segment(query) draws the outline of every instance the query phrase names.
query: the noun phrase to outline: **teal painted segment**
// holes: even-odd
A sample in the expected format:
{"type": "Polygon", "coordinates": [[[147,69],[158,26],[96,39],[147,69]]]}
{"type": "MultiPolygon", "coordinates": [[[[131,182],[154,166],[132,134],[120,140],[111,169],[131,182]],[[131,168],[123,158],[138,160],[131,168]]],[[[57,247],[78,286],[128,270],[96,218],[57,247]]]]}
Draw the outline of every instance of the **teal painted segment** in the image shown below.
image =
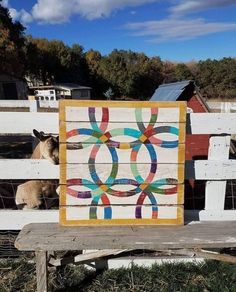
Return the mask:
{"type": "Polygon", "coordinates": [[[175,127],[170,127],[170,133],[174,134],[178,136],[179,134],[179,129],[175,127]]]}

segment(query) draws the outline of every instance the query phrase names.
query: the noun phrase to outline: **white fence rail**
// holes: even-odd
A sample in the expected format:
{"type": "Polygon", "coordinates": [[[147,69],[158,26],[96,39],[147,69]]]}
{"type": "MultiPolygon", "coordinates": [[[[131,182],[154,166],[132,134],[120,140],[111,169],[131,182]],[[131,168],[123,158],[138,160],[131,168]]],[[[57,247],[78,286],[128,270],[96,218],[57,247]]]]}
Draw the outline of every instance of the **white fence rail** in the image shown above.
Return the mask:
{"type": "MultiPolygon", "coordinates": [[[[191,113],[188,117],[189,123],[187,127],[187,132],[194,134],[213,134],[219,136],[212,136],[210,140],[208,160],[186,161],[186,178],[193,178],[197,180],[206,180],[205,209],[197,213],[200,220],[236,220],[236,210],[224,210],[225,195],[226,189],[226,180],[236,179],[236,160],[229,160],[230,134],[236,134],[236,113],[225,114],[217,113],[191,113]]],[[[58,133],[58,113],[14,112],[0,112],[0,134],[31,134],[34,128],[50,133],[58,133]]],[[[46,160],[16,159],[0,159],[0,179],[59,179],[59,167],[51,164],[46,160]]],[[[59,215],[57,210],[43,210],[39,211],[29,210],[25,211],[17,210],[0,210],[0,230],[10,229],[15,230],[21,229],[26,224],[36,222],[58,222],[59,215]]],[[[190,219],[197,211],[185,211],[190,219]]]]}
{"type": "MultiPolygon", "coordinates": [[[[4,109],[11,108],[22,108],[29,109],[30,112],[36,112],[40,109],[58,109],[59,102],[57,101],[52,101],[32,100],[0,100],[0,108],[6,108],[4,109]]],[[[210,109],[211,110],[224,113],[224,112],[227,113],[236,111],[236,102],[207,101],[207,104],[210,109]]]]}
{"type": "Polygon", "coordinates": [[[30,112],[37,112],[40,108],[49,109],[58,109],[59,102],[57,101],[45,101],[37,100],[39,101],[33,100],[0,100],[0,108],[5,108],[3,109],[12,108],[22,108],[29,109],[30,112]]]}
{"type": "Polygon", "coordinates": [[[212,101],[208,101],[207,103],[210,109],[214,111],[225,113],[234,112],[236,111],[236,102],[228,102],[212,101]]]}

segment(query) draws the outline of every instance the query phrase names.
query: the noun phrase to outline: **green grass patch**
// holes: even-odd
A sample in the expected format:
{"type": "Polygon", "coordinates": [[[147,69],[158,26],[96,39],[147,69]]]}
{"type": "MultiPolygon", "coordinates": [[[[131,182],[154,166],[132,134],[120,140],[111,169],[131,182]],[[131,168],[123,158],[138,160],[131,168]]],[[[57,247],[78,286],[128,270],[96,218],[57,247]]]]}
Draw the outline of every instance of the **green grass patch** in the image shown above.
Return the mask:
{"type": "MultiPolygon", "coordinates": [[[[126,292],[166,291],[170,292],[179,291],[211,291],[213,292],[236,291],[236,265],[214,261],[208,261],[200,263],[167,263],[160,265],[154,265],[150,268],[140,267],[132,264],[130,268],[109,269],[101,274],[96,274],[95,271],[89,270],[84,266],[68,265],[66,267],[57,269],[53,267],[49,268],[49,291],[80,291],[109,292],[113,291],[126,292]]],[[[29,257],[22,257],[17,259],[6,259],[0,261],[0,292],[6,292],[20,291],[25,292],[36,291],[36,276],[34,259],[29,257]]]]}

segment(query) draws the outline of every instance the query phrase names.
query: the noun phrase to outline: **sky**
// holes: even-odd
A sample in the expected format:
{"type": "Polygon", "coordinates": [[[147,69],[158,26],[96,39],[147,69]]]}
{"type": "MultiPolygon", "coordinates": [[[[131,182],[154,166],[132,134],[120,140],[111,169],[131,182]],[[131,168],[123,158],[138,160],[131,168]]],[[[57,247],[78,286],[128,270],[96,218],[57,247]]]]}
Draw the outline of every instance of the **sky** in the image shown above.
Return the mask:
{"type": "Polygon", "coordinates": [[[225,57],[236,57],[236,0],[2,0],[1,4],[9,9],[13,20],[19,20],[26,28],[26,33],[36,37],[61,40],[68,45],[77,43],[83,46],[85,51],[92,49],[100,51],[102,55],[107,55],[114,49],[121,49],[142,52],[149,56],[160,56],[162,60],[178,61],[183,62],[195,60],[218,59],[225,57]]]}

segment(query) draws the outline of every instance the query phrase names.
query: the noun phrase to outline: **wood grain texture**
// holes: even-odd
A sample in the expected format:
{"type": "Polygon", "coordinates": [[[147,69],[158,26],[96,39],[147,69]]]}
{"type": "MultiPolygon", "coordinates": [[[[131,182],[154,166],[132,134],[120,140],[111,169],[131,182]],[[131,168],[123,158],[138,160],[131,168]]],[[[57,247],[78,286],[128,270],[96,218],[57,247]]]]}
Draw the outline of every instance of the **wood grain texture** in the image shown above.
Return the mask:
{"type": "MultiPolygon", "coordinates": [[[[170,178],[169,184],[179,184],[184,182],[184,164],[178,164],[174,163],[170,164],[165,163],[161,164],[156,164],[157,170],[153,177],[149,182],[151,182],[162,179],[166,178],[170,178]]],[[[60,164],[60,170],[61,174],[65,173],[61,177],[60,184],[66,184],[68,179],[79,178],[83,178],[89,181],[93,182],[89,169],[93,165],[87,164],[60,164]]],[[[101,181],[105,184],[107,179],[110,175],[112,170],[112,164],[105,164],[105,168],[103,163],[97,163],[95,168],[98,175],[101,181]]],[[[119,165],[118,171],[116,177],[118,179],[126,178],[129,179],[134,179],[134,175],[131,168],[131,165],[127,163],[124,163],[119,165]]],[[[145,182],[150,172],[150,164],[146,163],[141,163],[137,165],[137,169],[140,176],[141,176],[145,182]]],[[[89,184],[89,182],[86,183],[89,184]]]]}
{"type": "MultiPolygon", "coordinates": [[[[205,204],[205,211],[214,209],[217,210],[224,210],[225,201],[226,187],[226,180],[224,181],[220,180],[222,181],[209,181],[206,183],[205,204]]],[[[229,157],[230,143],[230,138],[232,138],[228,135],[229,136],[217,137],[211,137],[210,139],[210,143],[208,156],[208,160],[215,161],[223,161],[228,159],[229,157]]]]}
{"type": "MultiPolygon", "coordinates": [[[[120,114],[114,116],[111,121],[116,121],[118,122],[123,121],[132,122],[133,120],[132,115],[125,116],[125,111],[130,113],[129,108],[141,108],[144,113],[143,117],[144,115],[143,121],[149,122],[150,118],[150,113],[149,109],[152,107],[157,107],[161,109],[164,108],[171,108],[178,109],[178,114],[174,118],[173,111],[171,116],[168,117],[169,122],[174,122],[178,121],[185,122],[186,120],[186,102],[158,102],[136,101],[109,101],[111,102],[103,101],[86,101],[66,100],[62,100],[59,102],[60,112],[60,120],[65,121],[88,121],[88,114],[86,109],[84,115],[80,109],[79,114],[76,108],[96,107],[97,108],[108,107],[112,109],[115,108],[116,114],[120,110],[120,114]]],[[[167,122],[166,118],[164,121],[167,122]]],[[[99,121],[99,118],[96,120],[99,121]]]]}
{"type": "Polygon", "coordinates": [[[47,160],[45,159],[0,159],[0,179],[58,179],[59,177],[59,165],[54,165],[47,160]]]}
{"type": "MultiPolygon", "coordinates": [[[[80,206],[87,205],[87,206],[91,205],[91,198],[78,198],[77,191],[91,191],[91,186],[72,186],[67,189],[67,185],[60,185],[60,206],[80,206]]],[[[183,183],[178,185],[165,185],[164,189],[170,189],[176,188],[173,194],[163,194],[152,192],[153,197],[157,201],[159,206],[162,205],[169,205],[184,204],[184,187],[183,183]]],[[[137,203],[140,197],[141,193],[136,194],[131,196],[124,197],[120,197],[109,194],[107,192],[103,192],[107,197],[111,205],[118,205],[122,204],[127,205],[133,205],[137,203]]],[[[115,187],[111,187],[112,190],[118,189],[123,191],[133,189],[130,185],[120,185],[115,187]]],[[[151,204],[150,200],[147,196],[144,201],[144,204],[151,204]]],[[[97,205],[106,205],[100,199],[97,205]]],[[[103,185],[101,189],[97,188],[96,191],[98,193],[102,191],[103,185]]],[[[148,185],[145,186],[148,187],[148,185]]]]}
{"type": "MultiPolygon", "coordinates": [[[[59,166],[50,164],[50,162],[43,160],[37,160],[23,159],[19,160],[11,159],[0,159],[0,175],[1,179],[59,179],[59,166]]],[[[199,161],[185,161],[185,179],[189,179],[210,180],[227,180],[236,179],[236,160],[215,161],[201,160],[199,161]]],[[[65,165],[61,165],[61,169],[66,169],[65,165]]],[[[68,165],[68,167],[73,169],[73,165],[68,165]]],[[[173,173],[170,168],[170,173],[173,173]]],[[[180,182],[183,179],[179,179],[180,182]]],[[[161,165],[158,166],[161,168],[161,165]]],[[[181,166],[178,168],[181,169],[181,166]]]]}
{"type": "Polygon", "coordinates": [[[59,221],[59,210],[15,210],[3,209],[5,210],[0,210],[0,230],[20,230],[26,225],[32,223],[38,223],[53,222],[58,223],[59,221]]]}
{"type": "Polygon", "coordinates": [[[92,206],[74,206],[60,207],[59,213],[60,215],[60,224],[67,226],[71,226],[84,225],[82,226],[91,225],[151,225],[183,225],[183,208],[180,206],[158,206],[158,218],[152,219],[152,205],[143,205],[141,210],[142,212],[142,218],[135,218],[135,210],[137,205],[119,205],[112,206],[112,219],[104,219],[105,215],[104,214],[106,206],[96,206],[97,211],[96,212],[97,218],[93,219],[89,218],[89,211],[92,206]]]}
{"type": "Polygon", "coordinates": [[[18,112],[0,112],[0,133],[15,134],[21,133],[24,134],[32,134],[33,129],[39,129],[47,133],[58,134],[59,132],[58,113],[52,113],[18,112]]]}
{"type": "Polygon", "coordinates": [[[98,261],[103,258],[105,257],[112,256],[116,256],[123,253],[130,251],[132,250],[127,249],[117,249],[113,250],[109,249],[105,250],[99,250],[91,252],[87,252],[83,254],[80,254],[74,257],[73,260],[70,258],[62,257],[64,258],[57,259],[51,258],[49,263],[55,267],[64,265],[68,263],[85,264],[89,264],[94,261],[98,261]]]}
{"type": "Polygon", "coordinates": [[[195,170],[193,175],[191,175],[190,171],[188,174],[188,166],[186,170],[189,178],[194,177],[197,179],[202,180],[226,180],[235,179],[236,177],[236,160],[215,161],[207,160],[196,160],[198,161],[194,161],[194,170],[195,170]]]}
{"type": "Polygon", "coordinates": [[[34,224],[26,225],[19,234],[15,242],[15,246],[20,250],[27,251],[31,251],[39,249],[44,250],[74,250],[97,249],[124,249],[128,248],[137,249],[158,249],[156,250],[175,248],[213,248],[236,247],[236,221],[229,221],[227,222],[199,222],[182,226],[107,226],[71,227],[71,228],[60,226],[56,223],[34,224]]]}
{"type": "Polygon", "coordinates": [[[0,100],[0,108],[37,108],[58,108],[59,101],[47,101],[37,100],[39,101],[33,100],[0,100]]]}
{"type": "Polygon", "coordinates": [[[215,135],[222,134],[235,134],[236,132],[236,113],[193,113],[189,115],[190,119],[190,127],[186,127],[191,131],[187,131],[193,134],[217,134],[215,135]]]}
{"type": "Polygon", "coordinates": [[[89,122],[65,122],[61,121],[60,124],[61,131],[60,140],[61,143],[66,142],[70,142],[71,143],[75,142],[90,143],[109,143],[109,141],[127,142],[132,142],[139,141],[139,139],[143,142],[149,141],[149,143],[157,144],[158,142],[152,141],[155,139],[160,141],[160,144],[163,140],[167,144],[177,140],[179,144],[185,142],[185,123],[171,122],[156,122],[153,126],[154,130],[142,130],[142,126],[146,128],[150,125],[147,122],[143,123],[129,122],[125,122],[123,119],[123,122],[110,122],[106,125],[101,126],[101,123],[89,122]],[[79,133],[86,129],[91,131],[87,134],[79,133]],[[144,138],[146,141],[139,138],[139,132],[141,136],[144,131],[144,138]],[[74,130],[74,135],[67,136],[74,130]],[[103,136],[101,138],[100,135],[102,132],[103,136]],[[133,132],[129,132],[130,129],[133,132]],[[126,133],[122,132],[126,131],[126,133]]]}
{"type": "MultiPolygon", "coordinates": [[[[89,159],[92,155],[91,151],[95,152],[93,149],[95,148],[94,145],[89,146],[83,149],[67,150],[66,148],[66,144],[60,144],[60,163],[77,164],[85,164],[89,162],[89,159]]],[[[165,148],[161,148],[157,146],[152,144],[152,149],[156,152],[157,162],[158,163],[168,164],[173,163],[177,164],[180,163],[184,164],[184,154],[185,148],[184,144],[180,144],[178,148],[169,149],[165,148]]],[[[110,151],[108,147],[104,145],[101,145],[98,150],[96,156],[96,164],[99,163],[107,164],[112,163],[112,156],[110,151]]],[[[150,152],[145,146],[141,146],[140,150],[138,151],[137,158],[137,163],[144,164],[150,164],[151,160],[150,152]]],[[[126,149],[125,151],[122,149],[115,149],[114,151],[118,157],[119,164],[127,164],[128,161],[131,161],[132,149],[126,149]]]]}
{"type": "MultiPolygon", "coordinates": [[[[135,109],[139,109],[138,107],[134,107],[130,108],[124,107],[125,106],[118,108],[112,107],[108,104],[104,104],[104,107],[95,107],[95,117],[89,120],[88,113],[88,107],[83,107],[77,108],[68,106],[65,111],[66,117],[66,122],[96,122],[100,123],[102,120],[102,108],[109,108],[109,121],[112,125],[112,123],[130,123],[143,122],[147,125],[150,121],[151,115],[151,107],[147,108],[141,108],[141,113],[140,117],[136,117],[134,111],[135,109]]],[[[170,123],[179,122],[179,117],[180,113],[179,109],[176,105],[172,108],[165,107],[167,108],[158,108],[158,118],[156,122],[157,123],[169,122],[170,123]],[[168,109],[168,111],[165,110],[168,109]]],[[[185,123],[185,120],[180,121],[185,123]]]]}
{"type": "Polygon", "coordinates": [[[48,291],[47,272],[47,252],[45,251],[38,250],[35,252],[36,260],[36,264],[37,282],[37,292],[46,292],[48,291]]]}

